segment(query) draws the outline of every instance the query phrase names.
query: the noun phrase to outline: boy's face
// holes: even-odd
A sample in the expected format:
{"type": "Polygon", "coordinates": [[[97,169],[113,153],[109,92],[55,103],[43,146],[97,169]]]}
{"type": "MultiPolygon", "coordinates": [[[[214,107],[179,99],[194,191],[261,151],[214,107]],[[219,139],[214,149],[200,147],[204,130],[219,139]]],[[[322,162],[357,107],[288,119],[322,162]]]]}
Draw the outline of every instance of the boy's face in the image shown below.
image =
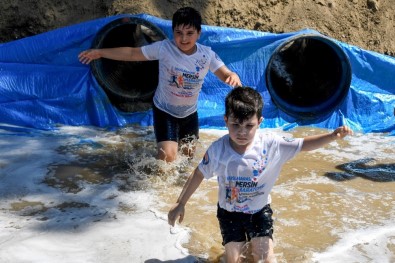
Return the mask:
{"type": "Polygon", "coordinates": [[[241,123],[237,119],[232,116],[227,117],[227,116],[224,117],[226,125],[228,129],[232,147],[236,150],[245,151],[250,144],[252,143],[257,130],[262,122],[263,118],[258,119],[256,115],[255,115],[241,123]]]}
{"type": "Polygon", "coordinates": [[[174,28],[173,33],[175,42],[177,47],[184,53],[188,55],[189,55],[193,54],[196,50],[195,45],[200,36],[200,31],[198,32],[196,28],[192,26],[188,25],[179,25],[174,28]]]}

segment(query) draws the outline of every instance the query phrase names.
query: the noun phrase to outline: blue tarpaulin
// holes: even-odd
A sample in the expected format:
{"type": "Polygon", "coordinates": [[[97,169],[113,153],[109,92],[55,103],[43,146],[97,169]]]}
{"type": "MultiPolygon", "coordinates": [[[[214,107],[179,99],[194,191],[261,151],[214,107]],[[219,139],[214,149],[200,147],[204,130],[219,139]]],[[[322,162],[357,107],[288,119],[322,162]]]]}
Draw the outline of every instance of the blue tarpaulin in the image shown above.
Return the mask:
{"type": "MultiPolygon", "coordinates": [[[[0,44],[0,123],[40,129],[54,129],[58,125],[72,125],[108,127],[121,127],[129,124],[152,125],[152,111],[128,113],[119,110],[111,104],[107,96],[92,74],[91,66],[79,63],[78,54],[83,50],[90,48],[96,35],[101,28],[112,21],[128,15],[118,15],[86,22],[18,40],[0,44]]],[[[203,26],[199,42],[212,47],[219,55],[230,69],[238,73],[244,85],[255,88],[262,94],[265,104],[263,114],[265,118],[262,127],[274,128],[281,127],[285,129],[299,125],[307,125],[331,129],[343,124],[347,124],[357,131],[366,132],[388,132],[394,134],[395,128],[394,108],[395,104],[395,58],[367,50],[334,40],[347,55],[352,69],[351,86],[345,99],[334,111],[324,117],[312,120],[304,120],[293,117],[278,109],[271,99],[265,79],[265,70],[271,56],[280,43],[299,34],[314,32],[308,29],[295,32],[277,34],[248,30],[210,26],[203,26]]],[[[223,128],[224,98],[231,88],[218,80],[213,73],[209,73],[203,85],[199,100],[199,120],[202,128],[223,128]]],[[[158,18],[144,14],[134,15],[154,24],[161,29],[168,38],[172,38],[171,21],[158,18]]]]}

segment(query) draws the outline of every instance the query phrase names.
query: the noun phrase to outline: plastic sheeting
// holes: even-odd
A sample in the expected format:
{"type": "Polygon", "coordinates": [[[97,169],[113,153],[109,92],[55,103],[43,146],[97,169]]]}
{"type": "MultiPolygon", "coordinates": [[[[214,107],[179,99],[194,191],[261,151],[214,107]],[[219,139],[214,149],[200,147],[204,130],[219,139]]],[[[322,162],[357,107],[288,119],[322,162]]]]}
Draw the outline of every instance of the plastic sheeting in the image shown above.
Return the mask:
{"type": "MultiPolygon", "coordinates": [[[[90,66],[81,64],[78,60],[78,54],[83,50],[90,48],[96,35],[101,28],[112,21],[129,15],[121,15],[94,20],[55,30],[31,37],[6,43],[0,45],[0,123],[40,129],[54,129],[58,125],[80,125],[106,127],[120,127],[130,124],[137,123],[143,126],[152,125],[152,111],[128,113],[117,110],[110,102],[105,93],[93,76],[90,66]]],[[[296,32],[276,34],[247,30],[209,26],[203,26],[199,42],[212,47],[224,61],[230,69],[238,73],[244,85],[253,87],[262,94],[265,104],[263,114],[265,119],[261,127],[289,129],[298,125],[305,125],[331,129],[343,124],[347,124],[357,131],[366,132],[388,132],[394,135],[395,125],[394,109],[395,105],[395,81],[393,75],[395,71],[395,58],[369,51],[334,40],[346,53],[352,68],[352,76],[351,85],[346,98],[332,113],[322,118],[307,120],[290,116],[278,109],[272,101],[266,85],[265,76],[265,69],[274,51],[282,42],[299,34],[319,33],[308,29],[296,32]]],[[[224,98],[231,88],[218,80],[213,73],[208,73],[198,103],[200,124],[202,128],[223,128],[224,98]]],[[[168,38],[172,39],[171,21],[161,19],[144,14],[134,15],[158,26],[168,38]]]]}

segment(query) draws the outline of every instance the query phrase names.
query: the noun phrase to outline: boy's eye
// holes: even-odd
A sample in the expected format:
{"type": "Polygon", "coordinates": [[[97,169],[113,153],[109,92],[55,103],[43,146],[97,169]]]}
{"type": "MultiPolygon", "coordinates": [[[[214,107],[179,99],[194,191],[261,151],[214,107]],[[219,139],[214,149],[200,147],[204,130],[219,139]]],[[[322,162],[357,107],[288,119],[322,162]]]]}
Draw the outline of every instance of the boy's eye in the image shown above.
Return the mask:
{"type": "MultiPolygon", "coordinates": [[[[255,125],[253,124],[248,124],[244,126],[246,127],[245,128],[250,130],[254,128],[255,125]]],[[[231,125],[233,126],[231,127],[238,128],[242,127],[242,125],[238,123],[232,123],[231,125]]]]}

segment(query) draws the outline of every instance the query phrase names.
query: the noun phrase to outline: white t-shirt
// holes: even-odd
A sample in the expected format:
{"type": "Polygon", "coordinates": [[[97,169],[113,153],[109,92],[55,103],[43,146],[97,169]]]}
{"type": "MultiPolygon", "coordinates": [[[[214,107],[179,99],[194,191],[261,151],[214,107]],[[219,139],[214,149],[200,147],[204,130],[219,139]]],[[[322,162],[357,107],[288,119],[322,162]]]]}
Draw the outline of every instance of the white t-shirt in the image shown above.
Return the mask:
{"type": "Polygon", "coordinates": [[[162,40],[142,47],[143,55],[149,60],[159,60],[159,79],[157,88],[153,100],[156,107],[177,118],[183,118],[188,116],[196,111],[198,98],[204,79],[209,70],[214,72],[224,65],[223,62],[211,48],[197,43],[197,51],[191,55],[187,55],[180,51],[172,40],[162,40]]]}
{"type": "Polygon", "coordinates": [[[257,134],[254,139],[253,145],[242,155],[234,151],[229,142],[229,135],[225,135],[213,143],[208,149],[203,159],[198,167],[206,179],[217,176],[219,188],[218,195],[219,206],[224,209],[231,212],[241,212],[249,214],[255,213],[271,202],[270,193],[280,173],[280,171],[284,163],[292,158],[300,151],[303,144],[303,138],[284,138],[274,134],[257,134]]]}

